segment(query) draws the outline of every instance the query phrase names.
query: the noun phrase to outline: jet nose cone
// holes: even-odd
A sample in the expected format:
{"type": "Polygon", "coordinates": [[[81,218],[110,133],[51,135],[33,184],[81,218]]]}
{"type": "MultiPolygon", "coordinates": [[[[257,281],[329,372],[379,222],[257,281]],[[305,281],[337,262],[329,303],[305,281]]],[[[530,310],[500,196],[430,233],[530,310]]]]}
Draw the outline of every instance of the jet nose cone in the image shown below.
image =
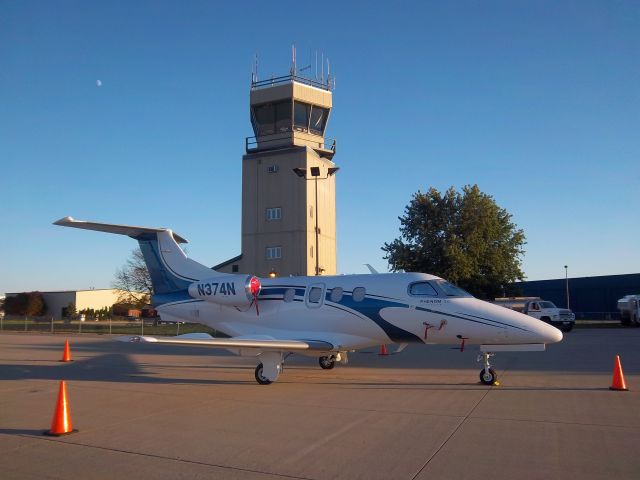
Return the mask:
{"type": "Polygon", "coordinates": [[[546,324],[542,324],[541,327],[543,327],[540,332],[543,339],[543,343],[547,344],[560,342],[563,338],[563,333],[557,328],[551,325],[546,324]]]}

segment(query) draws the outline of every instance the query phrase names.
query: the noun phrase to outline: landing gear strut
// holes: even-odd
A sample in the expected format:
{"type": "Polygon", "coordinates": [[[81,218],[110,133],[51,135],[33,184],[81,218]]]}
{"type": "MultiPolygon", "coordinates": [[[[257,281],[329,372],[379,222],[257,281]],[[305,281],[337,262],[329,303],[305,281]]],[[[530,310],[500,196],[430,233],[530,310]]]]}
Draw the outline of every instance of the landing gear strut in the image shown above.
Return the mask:
{"type": "Polygon", "coordinates": [[[484,364],[484,368],[480,372],[480,380],[483,384],[488,385],[495,385],[497,382],[497,375],[494,369],[492,369],[489,360],[495,354],[487,352],[482,352],[478,357],[478,361],[482,360],[484,364]]]}

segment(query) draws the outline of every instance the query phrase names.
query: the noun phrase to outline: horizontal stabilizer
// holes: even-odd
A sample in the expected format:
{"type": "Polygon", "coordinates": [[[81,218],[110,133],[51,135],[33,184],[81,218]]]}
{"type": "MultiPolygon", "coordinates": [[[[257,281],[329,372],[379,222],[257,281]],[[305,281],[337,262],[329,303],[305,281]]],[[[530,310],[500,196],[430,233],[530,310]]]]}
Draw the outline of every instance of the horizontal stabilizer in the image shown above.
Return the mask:
{"type": "Polygon", "coordinates": [[[334,347],[331,343],[313,340],[290,340],[270,339],[258,338],[260,339],[240,338],[216,338],[212,337],[207,334],[187,334],[182,336],[172,337],[131,336],[125,337],[120,337],[118,341],[138,343],[170,344],[181,345],[197,345],[208,346],[216,348],[251,349],[286,351],[300,351],[304,350],[325,351],[332,351],[334,347]]]}
{"type": "Polygon", "coordinates": [[[99,231],[109,233],[125,235],[130,237],[136,239],[145,234],[151,233],[170,232],[177,243],[188,243],[187,240],[166,228],[157,228],[133,226],[113,224],[100,223],[77,220],[69,216],[67,216],[53,223],[55,225],[77,228],[81,229],[99,231]]]}

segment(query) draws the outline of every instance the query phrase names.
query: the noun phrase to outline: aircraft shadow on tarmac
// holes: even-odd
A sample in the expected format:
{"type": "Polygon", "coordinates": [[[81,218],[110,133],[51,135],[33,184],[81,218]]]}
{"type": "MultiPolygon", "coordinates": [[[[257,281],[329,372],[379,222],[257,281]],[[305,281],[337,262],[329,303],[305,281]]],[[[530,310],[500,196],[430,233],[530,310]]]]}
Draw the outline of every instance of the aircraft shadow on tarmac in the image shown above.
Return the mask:
{"type": "MultiPolygon", "coordinates": [[[[164,383],[243,384],[243,381],[223,381],[215,379],[215,369],[252,369],[252,360],[247,358],[238,361],[247,365],[229,364],[230,357],[240,358],[225,350],[194,346],[164,346],[120,342],[115,339],[103,338],[75,343],[71,337],[71,350],[77,362],[64,365],[66,375],[75,375],[72,379],[106,381],[134,381],[152,383],[164,383]],[[190,369],[212,369],[212,379],[168,378],[157,376],[154,369],[183,367],[190,369]],[[162,361],[170,355],[179,358],[196,357],[196,362],[188,365],[172,360],[162,361]],[[89,353],[92,357],[83,359],[89,353]]],[[[499,353],[492,361],[496,369],[504,375],[510,372],[560,372],[570,374],[612,374],[614,355],[621,354],[625,375],[640,374],[640,349],[636,349],[637,336],[626,334],[622,345],[619,337],[610,343],[590,332],[586,335],[568,334],[565,341],[557,345],[552,345],[544,352],[499,353]]],[[[426,346],[408,346],[401,354],[393,354],[394,346],[389,346],[390,356],[380,356],[375,348],[349,354],[349,365],[336,367],[348,371],[349,367],[377,369],[417,369],[478,370],[480,365],[476,361],[478,347],[468,346],[463,353],[454,347],[440,345],[426,346]]],[[[3,366],[0,370],[0,378],[18,379],[33,378],[59,379],[62,364],[53,366],[15,365],[3,366]],[[27,377],[28,372],[36,377],[27,377]]],[[[33,362],[55,361],[61,355],[64,342],[62,336],[59,341],[22,346],[33,349],[33,362]]],[[[298,355],[293,355],[286,360],[286,366],[299,373],[304,368],[317,369],[317,359],[298,355]]],[[[253,384],[253,375],[248,375],[246,384],[253,384]]],[[[393,388],[393,382],[388,383],[393,388]]]]}
{"type": "MultiPolygon", "coordinates": [[[[225,381],[214,378],[208,379],[178,378],[168,378],[164,376],[157,376],[152,368],[163,368],[154,364],[140,364],[132,360],[128,355],[116,353],[95,356],[88,359],[78,360],[68,363],[60,363],[52,365],[30,364],[17,364],[1,365],[0,372],[0,380],[58,380],[81,381],[175,384],[254,384],[252,377],[245,382],[239,381],[225,381]]],[[[210,365],[211,370],[233,367],[210,365]]],[[[171,368],[180,368],[179,364],[171,368]]]]}

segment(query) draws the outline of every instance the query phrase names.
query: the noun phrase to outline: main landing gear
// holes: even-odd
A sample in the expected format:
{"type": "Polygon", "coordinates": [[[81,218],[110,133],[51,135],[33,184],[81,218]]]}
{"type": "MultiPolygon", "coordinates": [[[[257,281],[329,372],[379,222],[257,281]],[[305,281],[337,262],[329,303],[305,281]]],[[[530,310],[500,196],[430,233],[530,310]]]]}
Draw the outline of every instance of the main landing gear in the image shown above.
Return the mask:
{"type": "Polygon", "coordinates": [[[484,368],[480,372],[480,380],[483,384],[488,385],[497,385],[497,375],[495,371],[491,366],[489,360],[495,354],[487,352],[482,352],[478,357],[478,361],[482,360],[484,364],[484,368]]]}
{"type": "MultiPolygon", "coordinates": [[[[283,370],[284,359],[290,354],[283,356],[282,352],[267,351],[259,354],[260,362],[255,369],[255,378],[258,383],[262,385],[268,385],[276,381],[279,375],[283,370]]],[[[341,362],[346,364],[348,360],[346,352],[336,352],[338,353],[319,357],[318,361],[321,368],[325,370],[329,370],[335,367],[336,362],[341,362]]]]}
{"type": "Polygon", "coordinates": [[[276,380],[283,369],[283,356],[281,352],[264,352],[259,355],[261,362],[257,366],[255,370],[255,378],[258,383],[262,385],[266,385],[270,384],[276,380]]]}

